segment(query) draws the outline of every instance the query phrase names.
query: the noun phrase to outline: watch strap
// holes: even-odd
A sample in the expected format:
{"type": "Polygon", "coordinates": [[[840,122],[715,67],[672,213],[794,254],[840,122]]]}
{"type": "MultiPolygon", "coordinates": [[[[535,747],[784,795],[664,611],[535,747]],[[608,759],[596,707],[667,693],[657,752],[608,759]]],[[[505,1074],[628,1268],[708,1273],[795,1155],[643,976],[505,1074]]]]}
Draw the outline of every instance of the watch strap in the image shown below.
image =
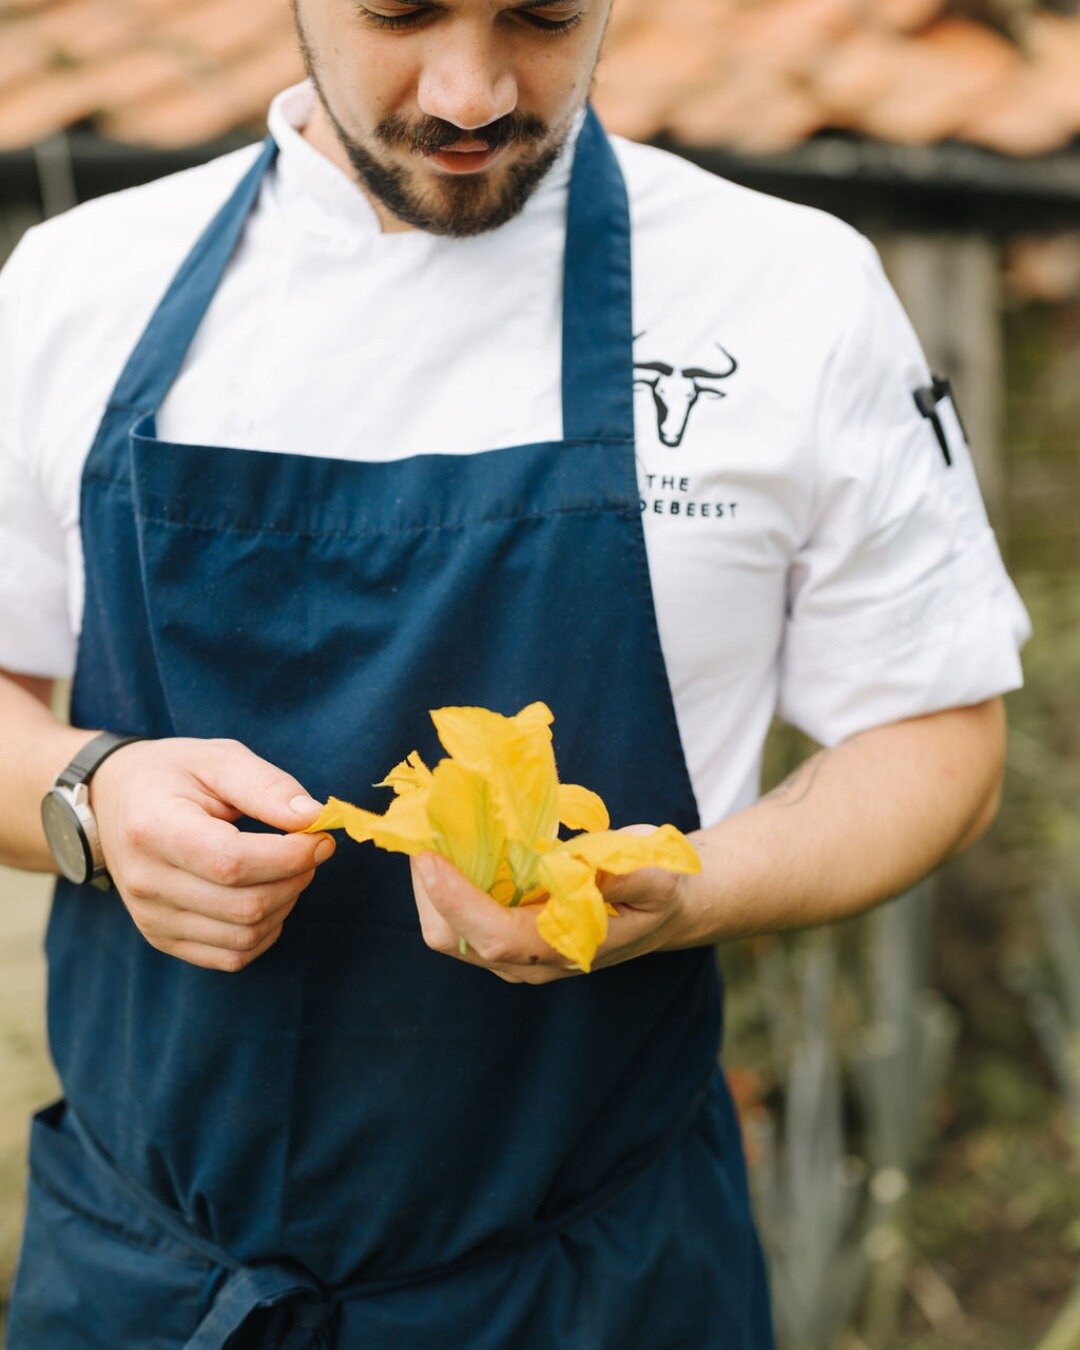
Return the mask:
{"type": "Polygon", "coordinates": [[[56,778],[54,786],[73,788],[79,785],[88,783],[96,771],[105,760],[117,750],[131,743],[147,739],[141,736],[123,736],[108,732],[102,732],[87,743],[56,778]]]}

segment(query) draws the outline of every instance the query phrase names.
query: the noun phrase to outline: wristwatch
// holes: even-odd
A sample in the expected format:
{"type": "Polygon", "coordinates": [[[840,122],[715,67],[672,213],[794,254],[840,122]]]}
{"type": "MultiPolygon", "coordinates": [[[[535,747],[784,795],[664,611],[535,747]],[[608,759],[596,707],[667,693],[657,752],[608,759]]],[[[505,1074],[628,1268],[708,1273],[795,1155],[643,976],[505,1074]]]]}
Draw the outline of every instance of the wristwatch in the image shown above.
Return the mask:
{"type": "Polygon", "coordinates": [[[58,776],[42,802],[41,813],[46,840],[61,873],[68,880],[78,884],[91,883],[103,890],[112,885],[105,866],[96,819],[90,807],[88,785],[95,772],[108,757],[123,746],[146,738],[138,736],[122,736],[105,731],[89,741],[58,776]]]}

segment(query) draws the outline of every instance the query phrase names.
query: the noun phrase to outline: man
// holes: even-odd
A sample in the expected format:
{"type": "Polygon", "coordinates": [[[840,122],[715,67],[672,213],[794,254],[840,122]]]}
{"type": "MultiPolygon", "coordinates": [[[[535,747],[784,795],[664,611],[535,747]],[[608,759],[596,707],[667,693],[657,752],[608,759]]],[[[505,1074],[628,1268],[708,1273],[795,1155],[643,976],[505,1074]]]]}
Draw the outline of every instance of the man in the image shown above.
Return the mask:
{"type": "Polygon", "coordinates": [[[753,1348],[771,1345],[765,1278],[748,1208],[737,1126],[716,1062],[721,1022],[713,943],[850,915],[898,891],[982,831],[995,809],[1003,756],[1002,692],[1017,686],[1026,617],[1002,569],[956,421],[865,241],[831,218],[734,188],[658,151],[609,140],[584,107],[610,6],[602,0],[301,1],[296,18],[313,80],[274,101],[267,145],[81,208],[29,234],[2,276],[0,635],[4,861],[63,871],[48,933],[51,1043],[67,1098],[34,1120],[28,1219],[11,1312],[11,1347],[183,1346],[753,1348]],[[530,910],[501,910],[434,855],[417,860],[412,884],[400,858],[299,833],[331,791],[382,809],[375,783],[410,748],[431,752],[428,708],[473,703],[512,713],[537,698],[552,706],[561,776],[599,790],[618,825],[670,821],[695,833],[703,871],[682,881],[648,870],[607,887],[618,911],[591,975],[572,970],[537,938],[530,910]],[[775,709],[828,746],[779,791],[754,805],[762,739],[775,709]],[[51,678],[75,670],[71,728],[47,711],[51,678]]]}

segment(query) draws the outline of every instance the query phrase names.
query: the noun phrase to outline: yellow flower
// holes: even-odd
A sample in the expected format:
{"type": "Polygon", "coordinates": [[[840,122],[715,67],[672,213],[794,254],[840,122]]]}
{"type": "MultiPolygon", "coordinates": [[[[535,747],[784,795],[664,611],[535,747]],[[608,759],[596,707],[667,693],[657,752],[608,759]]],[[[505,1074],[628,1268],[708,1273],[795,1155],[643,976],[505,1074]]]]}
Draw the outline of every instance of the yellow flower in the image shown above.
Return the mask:
{"type": "Polygon", "coordinates": [[[374,842],[379,848],[412,856],[429,850],[444,854],[479,889],[489,891],[494,883],[499,862],[504,856],[507,841],[486,780],[453,760],[445,758],[430,772],[415,753],[409,759],[415,760],[420,771],[415,777],[399,774],[400,766],[391,772],[387,781],[399,793],[382,816],[331,797],[309,832],[342,828],[357,842],[374,842]]]}
{"type": "Polygon", "coordinates": [[[547,899],[537,917],[537,930],[545,942],[587,972],[606,934],[609,913],[596,880],[598,870],[620,875],[649,865],[687,873],[700,871],[700,860],[687,839],[669,824],[648,835],[611,831],[604,801],[584,787],[558,782],[550,728],[553,714],[539,701],[510,718],[482,708],[450,707],[430,714],[447,755],[430,771],[415,750],[381,782],[397,794],[383,816],[332,798],[307,832],[344,828],[352,839],[410,855],[433,850],[448,858],[473,884],[507,907],[547,899]],[[558,840],[558,825],[585,831],[567,840],[558,840]]]}

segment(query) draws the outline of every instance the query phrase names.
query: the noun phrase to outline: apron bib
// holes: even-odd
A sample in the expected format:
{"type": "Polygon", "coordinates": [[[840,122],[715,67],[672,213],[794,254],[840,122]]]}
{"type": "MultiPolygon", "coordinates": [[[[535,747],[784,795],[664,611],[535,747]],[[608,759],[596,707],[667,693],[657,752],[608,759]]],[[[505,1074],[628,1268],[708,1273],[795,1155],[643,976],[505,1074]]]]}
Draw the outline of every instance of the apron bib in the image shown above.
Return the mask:
{"type": "MultiPolygon", "coordinates": [[[[29,1219],[11,1315],[10,1347],[170,1346],[547,1347],[758,1350],[771,1344],[764,1277],[749,1212],[737,1126],[717,1064],[722,1000],[711,948],[654,955],[545,987],[513,986],[424,947],[404,858],[344,842],[297,904],[277,944],[239,975],[202,970],[150,948],[115,895],[59,882],[47,937],[50,1041],[67,1099],[34,1121],[29,1219]]],[[[84,472],[81,505],[87,594],[73,695],[72,722],[153,736],[235,737],[324,797],[333,792],[382,811],[387,792],[366,788],[414,746],[432,763],[440,756],[426,711],[444,704],[480,704],[508,714],[539,698],[552,706],[559,777],[597,789],[617,824],[670,821],[687,831],[698,824],[655,621],[635,475],[629,222],[624,183],[610,145],[591,111],[578,142],[569,195],[563,325],[563,441],[385,462],[351,461],[162,442],[154,419],[215,292],[277,147],[270,141],[179,270],[117,382],[84,472]]]]}

